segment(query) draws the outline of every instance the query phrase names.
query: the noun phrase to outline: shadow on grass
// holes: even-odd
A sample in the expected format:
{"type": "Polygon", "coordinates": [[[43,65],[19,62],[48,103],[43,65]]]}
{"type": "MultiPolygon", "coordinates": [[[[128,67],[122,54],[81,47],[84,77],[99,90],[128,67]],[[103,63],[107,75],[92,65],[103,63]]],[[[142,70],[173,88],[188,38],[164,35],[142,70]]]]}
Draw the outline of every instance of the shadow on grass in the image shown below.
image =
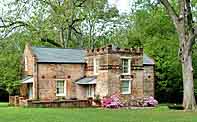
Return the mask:
{"type": "Polygon", "coordinates": [[[8,104],[9,103],[1,102],[0,103],[0,108],[5,107],[9,107],[8,104]]]}

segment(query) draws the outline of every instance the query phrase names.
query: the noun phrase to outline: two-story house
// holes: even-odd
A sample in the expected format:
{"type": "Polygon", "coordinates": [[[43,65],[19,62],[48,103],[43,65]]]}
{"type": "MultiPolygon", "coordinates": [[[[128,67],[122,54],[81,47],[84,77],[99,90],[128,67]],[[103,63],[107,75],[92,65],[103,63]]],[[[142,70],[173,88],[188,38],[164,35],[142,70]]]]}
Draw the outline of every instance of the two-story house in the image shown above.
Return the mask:
{"type": "Polygon", "coordinates": [[[56,48],[34,47],[29,44],[27,44],[24,51],[23,60],[24,63],[22,84],[20,90],[20,95],[28,99],[51,100],[57,99],[59,97],[67,99],[75,98],[80,99],[86,99],[89,97],[95,97],[97,94],[101,97],[117,93],[126,98],[135,97],[154,96],[154,60],[145,55],[142,48],[120,48],[109,45],[107,47],[91,49],[78,49],[60,48],[56,48]]]}

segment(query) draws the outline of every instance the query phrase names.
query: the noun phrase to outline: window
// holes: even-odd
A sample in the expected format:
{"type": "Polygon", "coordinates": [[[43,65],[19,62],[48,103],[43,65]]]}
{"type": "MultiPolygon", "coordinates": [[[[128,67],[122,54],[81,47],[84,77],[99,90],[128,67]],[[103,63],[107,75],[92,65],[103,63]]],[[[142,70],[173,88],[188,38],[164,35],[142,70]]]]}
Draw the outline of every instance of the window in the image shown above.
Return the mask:
{"type": "Polygon", "coordinates": [[[121,80],[121,93],[124,94],[130,94],[131,92],[131,80],[121,80]]]}
{"type": "Polygon", "coordinates": [[[87,97],[94,97],[95,95],[95,86],[93,85],[88,85],[87,90],[87,97]]]}
{"type": "Polygon", "coordinates": [[[125,75],[129,75],[130,73],[130,65],[131,61],[130,58],[122,58],[122,74],[125,75]]]}
{"type": "Polygon", "coordinates": [[[25,71],[28,71],[28,63],[27,56],[25,56],[25,71]]]}
{"type": "Polygon", "coordinates": [[[99,67],[99,60],[96,58],[94,58],[94,74],[97,75],[98,75],[99,67]]]}
{"type": "Polygon", "coordinates": [[[65,81],[63,80],[57,80],[56,83],[56,96],[66,96],[66,88],[65,90],[66,86],[65,81]]]}

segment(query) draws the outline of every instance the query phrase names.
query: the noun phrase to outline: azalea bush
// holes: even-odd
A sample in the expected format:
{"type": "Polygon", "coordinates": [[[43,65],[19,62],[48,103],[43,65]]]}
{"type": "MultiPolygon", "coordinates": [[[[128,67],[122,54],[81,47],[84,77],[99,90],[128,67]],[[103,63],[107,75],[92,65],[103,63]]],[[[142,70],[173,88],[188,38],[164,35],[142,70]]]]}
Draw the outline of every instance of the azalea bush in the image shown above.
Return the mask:
{"type": "Polygon", "coordinates": [[[109,97],[104,97],[101,101],[102,107],[109,108],[119,108],[124,106],[121,104],[119,96],[115,95],[113,95],[109,97]]]}
{"type": "Polygon", "coordinates": [[[148,107],[154,107],[159,104],[158,103],[158,102],[155,98],[154,100],[154,96],[153,98],[152,96],[144,99],[144,103],[143,106],[148,107]]]}

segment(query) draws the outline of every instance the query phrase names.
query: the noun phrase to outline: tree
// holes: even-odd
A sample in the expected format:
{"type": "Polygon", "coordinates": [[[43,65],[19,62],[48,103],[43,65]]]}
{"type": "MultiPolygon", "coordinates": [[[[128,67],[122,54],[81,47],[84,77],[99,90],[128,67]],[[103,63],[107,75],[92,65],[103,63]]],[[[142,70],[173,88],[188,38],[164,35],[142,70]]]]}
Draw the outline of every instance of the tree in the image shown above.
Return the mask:
{"type": "Polygon", "coordinates": [[[178,34],[179,40],[179,51],[180,59],[182,64],[182,68],[183,86],[184,91],[183,100],[183,105],[186,111],[187,110],[195,110],[196,108],[196,103],[194,95],[194,84],[193,75],[192,56],[192,47],[195,41],[197,34],[195,31],[194,24],[194,22],[191,9],[192,5],[190,0],[178,0],[178,11],[173,7],[172,3],[171,3],[167,0],[161,0],[161,2],[166,9],[167,13],[169,14],[178,34]]]}

